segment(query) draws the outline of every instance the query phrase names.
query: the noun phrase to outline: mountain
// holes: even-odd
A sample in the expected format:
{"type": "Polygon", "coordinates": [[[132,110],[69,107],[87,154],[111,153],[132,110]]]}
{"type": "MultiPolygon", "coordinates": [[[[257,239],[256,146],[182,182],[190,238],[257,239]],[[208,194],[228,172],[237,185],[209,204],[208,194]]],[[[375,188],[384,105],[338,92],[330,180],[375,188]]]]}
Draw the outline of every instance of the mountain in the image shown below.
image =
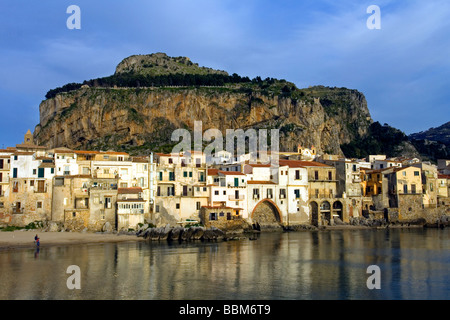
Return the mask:
{"type": "Polygon", "coordinates": [[[384,152],[384,144],[380,144],[380,136],[392,134],[399,140],[388,142],[392,156],[407,152],[415,155],[417,151],[401,135],[372,121],[364,94],[354,89],[318,86],[300,89],[289,81],[270,78],[262,79],[258,77],[251,79],[223,71],[202,67],[185,57],[172,58],[163,53],[131,56],[120,62],[114,75],[70,84],[50,90],[39,106],[40,122],[35,128],[34,137],[37,142],[48,147],[66,147],[76,149],[109,149],[126,151],[132,154],[146,154],[150,151],[169,152],[178,142],[171,141],[172,132],[179,128],[193,129],[194,121],[202,121],[202,131],[214,128],[219,129],[225,137],[226,129],[280,129],[280,150],[295,150],[299,144],[306,147],[314,146],[319,153],[344,154],[348,157],[365,156],[372,150],[384,152]]]}
{"type": "Polygon", "coordinates": [[[450,159],[450,122],[448,122],[436,128],[431,128],[425,131],[420,132],[411,134],[408,138],[415,147],[420,153],[424,159],[429,160],[435,162],[439,159],[450,159]]]}
{"type": "Polygon", "coordinates": [[[425,131],[420,132],[409,135],[410,140],[426,140],[438,142],[442,143],[448,146],[450,146],[450,121],[436,128],[431,128],[425,131]]]}

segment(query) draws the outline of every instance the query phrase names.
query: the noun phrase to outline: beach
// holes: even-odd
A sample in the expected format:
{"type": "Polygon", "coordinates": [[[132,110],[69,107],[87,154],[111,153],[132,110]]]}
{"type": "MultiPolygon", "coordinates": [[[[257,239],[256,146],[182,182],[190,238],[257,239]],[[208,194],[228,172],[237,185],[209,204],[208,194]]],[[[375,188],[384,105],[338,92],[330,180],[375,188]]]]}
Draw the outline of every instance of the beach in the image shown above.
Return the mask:
{"type": "Polygon", "coordinates": [[[41,230],[20,231],[0,232],[0,250],[11,250],[21,248],[35,248],[34,238],[37,233],[40,239],[40,247],[42,248],[47,246],[62,245],[84,244],[91,243],[124,242],[122,241],[143,241],[144,239],[135,235],[117,234],[81,232],[38,232],[41,230]]]}

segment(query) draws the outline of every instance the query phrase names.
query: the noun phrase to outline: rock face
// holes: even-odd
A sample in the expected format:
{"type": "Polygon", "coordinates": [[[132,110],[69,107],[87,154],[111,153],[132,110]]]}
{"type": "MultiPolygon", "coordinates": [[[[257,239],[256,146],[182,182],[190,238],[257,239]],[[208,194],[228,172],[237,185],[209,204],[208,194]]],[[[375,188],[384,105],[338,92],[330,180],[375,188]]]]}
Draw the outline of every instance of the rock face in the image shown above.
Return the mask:
{"type": "Polygon", "coordinates": [[[76,149],[116,149],[120,145],[152,149],[162,145],[175,145],[170,140],[173,131],[182,127],[192,131],[195,121],[202,121],[202,130],[214,128],[220,130],[225,137],[226,129],[280,129],[280,150],[295,150],[298,144],[307,147],[315,146],[318,152],[341,154],[340,144],[349,142],[358,135],[365,135],[371,120],[366,101],[363,95],[355,90],[322,88],[320,94],[327,94],[331,99],[335,94],[345,100],[345,106],[335,110],[329,110],[321,104],[321,98],[314,98],[315,92],[311,91],[304,100],[295,100],[289,97],[275,96],[267,96],[257,90],[251,94],[243,93],[237,89],[201,87],[197,88],[170,88],[118,89],[86,88],[59,94],[54,98],[43,101],[40,106],[40,123],[36,127],[34,135],[37,142],[48,147],[66,147],[76,149]]]}
{"type": "MultiPolygon", "coordinates": [[[[203,131],[213,128],[220,130],[224,136],[227,129],[269,129],[276,128],[280,130],[280,150],[296,150],[298,143],[307,148],[314,146],[318,152],[342,154],[340,145],[348,142],[357,137],[366,135],[372,121],[364,95],[356,90],[318,86],[305,89],[299,89],[282,79],[274,84],[256,83],[249,82],[244,84],[238,83],[217,87],[152,87],[140,88],[94,87],[84,86],[76,90],[58,93],[40,104],[40,123],[35,127],[34,136],[36,142],[47,147],[66,147],[74,149],[120,149],[135,154],[143,154],[163,148],[170,150],[179,141],[171,142],[171,136],[174,129],[185,128],[192,131],[194,127],[194,121],[202,121],[203,131]]],[[[116,74],[122,73],[159,75],[168,73],[217,74],[226,75],[226,72],[199,67],[187,58],[169,58],[164,53],[144,56],[132,56],[123,60],[117,67],[116,74]]]]}

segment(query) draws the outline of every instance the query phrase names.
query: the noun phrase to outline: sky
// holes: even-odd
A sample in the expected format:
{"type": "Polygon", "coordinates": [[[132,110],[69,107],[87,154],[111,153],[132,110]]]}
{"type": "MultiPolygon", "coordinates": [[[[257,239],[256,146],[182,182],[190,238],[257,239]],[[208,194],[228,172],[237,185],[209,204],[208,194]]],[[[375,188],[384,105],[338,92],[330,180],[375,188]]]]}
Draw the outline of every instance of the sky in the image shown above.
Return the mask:
{"type": "Polygon", "coordinates": [[[39,120],[39,106],[48,90],[67,84],[112,75],[120,61],[131,55],[164,52],[170,56],[186,56],[199,65],[227,71],[252,78],[257,76],[284,79],[294,83],[300,88],[316,85],[356,89],[364,94],[373,120],[388,124],[408,134],[439,126],[449,121],[450,89],[450,1],[444,0],[419,1],[361,0],[306,0],[270,0],[167,0],[163,1],[143,0],[103,1],[81,0],[48,0],[44,1],[2,0],[0,6],[0,149],[21,143],[27,130],[33,131],[39,120]],[[80,29],[68,29],[67,24],[73,13],[66,10],[71,4],[80,7],[80,29]],[[379,7],[380,29],[369,29],[366,22],[374,17],[374,11],[366,11],[371,4],[379,7]]]}

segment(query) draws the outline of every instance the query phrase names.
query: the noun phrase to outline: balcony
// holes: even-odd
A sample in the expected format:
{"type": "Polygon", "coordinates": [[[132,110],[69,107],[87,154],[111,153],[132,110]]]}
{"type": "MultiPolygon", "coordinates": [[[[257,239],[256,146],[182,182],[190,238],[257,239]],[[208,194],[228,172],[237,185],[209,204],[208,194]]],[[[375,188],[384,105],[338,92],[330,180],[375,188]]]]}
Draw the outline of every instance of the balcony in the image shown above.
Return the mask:
{"type": "MultiPolygon", "coordinates": [[[[229,195],[228,198],[230,201],[241,201],[245,199],[245,195],[238,195],[236,198],[236,195],[229,195]]],[[[259,199],[259,196],[258,197],[259,199]]]]}
{"type": "Polygon", "coordinates": [[[336,195],[332,193],[319,193],[317,194],[309,194],[309,198],[311,199],[315,199],[332,198],[336,198],[336,195]]]}

